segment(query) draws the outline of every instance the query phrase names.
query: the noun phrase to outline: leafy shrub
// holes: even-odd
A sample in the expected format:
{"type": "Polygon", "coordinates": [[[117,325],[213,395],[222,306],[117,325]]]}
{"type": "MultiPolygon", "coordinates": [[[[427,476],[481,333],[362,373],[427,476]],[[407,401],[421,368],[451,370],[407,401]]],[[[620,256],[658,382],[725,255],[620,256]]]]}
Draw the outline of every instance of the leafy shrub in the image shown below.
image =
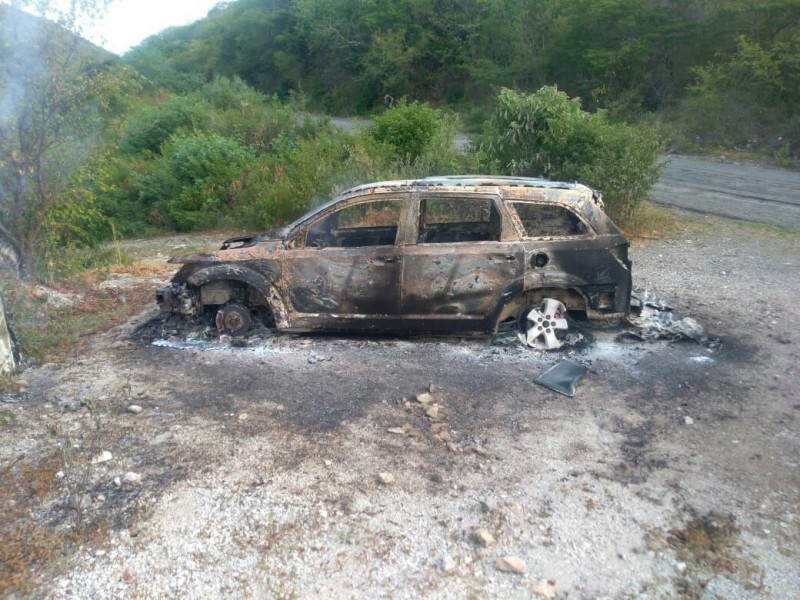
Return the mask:
{"type": "Polygon", "coordinates": [[[205,110],[201,103],[186,96],[174,96],[162,103],[146,105],[141,111],[129,117],[123,126],[120,151],[131,154],[146,151],[154,154],[159,153],[163,144],[175,133],[181,130],[190,130],[202,125],[205,119],[205,110]]]}
{"type": "Polygon", "coordinates": [[[157,223],[182,231],[214,226],[229,219],[229,212],[241,190],[244,170],[254,159],[253,153],[235,140],[214,133],[205,135],[183,135],[172,138],[163,148],[163,156],[152,164],[148,170],[137,178],[136,183],[144,209],[150,208],[150,216],[157,223]]]}
{"type": "Polygon", "coordinates": [[[440,130],[441,114],[438,110],[431,108],[428,104],[415,102],[408,104],[405,99],[400,99],[395,107],[386,111],[374,119],[374,123],[371,131],[374,138],[379,141],[387,144],[395,150],[397,156],[409,160],[414,160],[423,153],[440,130]]]}
{"type": "Polygon", "coordinates": [[[785,41],[775,42],[766,47],[743,36],[738,39],[736,52],[707,65],[694,68],[695,81],[689,86],[687,96],[682,107],[682,123],[689,137],[705,145],[743,146],[752,149],[765,146],[779,149],[785,139],[789,139],[789,156],[800,156],[800,141],[792,142],[792,124],[799,116],[797,100],[800,89],[800,34],[796,33],[785,41]]]}
{"type": "Polygon", "coordinates": [[[629,219],[659,177],[661,168],[657,161],[663,145],[651,130],[611,122],[605,112],[589,113],[582,110],[579,98],[570,99],[555,87],[547,86],[532,94],[525,94],[504,88],[500,93],[496,110],[478,140],[479,156],[485,169],[512,175],[540,176],[560,180],[577,180],[603,192],[609,214],[622,222],[629,219]]]}
{"type": "Polygon", "coordinates": [[[89,190],[73,187],[66,192],[62,201],[53,205],[47,209],[44,225],[46,233],[44,243],[54,248],[71,246],[94,247],[107,240],[111,237],[112,229],[111,223],[98,205],[94,196],[89,190]]]}

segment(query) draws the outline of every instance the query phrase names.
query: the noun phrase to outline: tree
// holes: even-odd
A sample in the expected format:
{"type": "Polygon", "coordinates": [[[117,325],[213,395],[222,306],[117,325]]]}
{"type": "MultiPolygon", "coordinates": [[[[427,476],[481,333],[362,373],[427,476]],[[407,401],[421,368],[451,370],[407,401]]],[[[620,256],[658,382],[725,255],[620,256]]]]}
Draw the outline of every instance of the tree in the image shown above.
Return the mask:
{"type": "Polygon", "coordinates": [[[580,99],[570,97],[553,86],[546,86],[531,95],[508,89],[500,90],[495,114],[487,123],[479,143],[485,169],[512,175],[541,176],[564,181],[579,181],[603,192],[610,216],[623,222],[631,218],[638,206],[658,179],[662,168],[657,162],[663,145],[652,131],[620,123],[612,123],[603,110],[593,113],[582,110],[580,99]]]}
{"type": "Polygon", "coordinates": [[[46,0],[17,0],[10,6],[0,7],[0,160],[0,243],[13,257],[19,274],[24,276],[44,237],[48,211],[60,202],[70,175],[104,133],[98,117],[120,108],[116,101],[124,97],[135,80],[129,71],[115,67],[107,53],[80,38],[81,24],[89,22],[100,14],[105,5],[104,0],[74,0],[61,10],[62,3],[46,0]],[[21,9],[32,9],[48,18],[34,17],[21,9]]]}

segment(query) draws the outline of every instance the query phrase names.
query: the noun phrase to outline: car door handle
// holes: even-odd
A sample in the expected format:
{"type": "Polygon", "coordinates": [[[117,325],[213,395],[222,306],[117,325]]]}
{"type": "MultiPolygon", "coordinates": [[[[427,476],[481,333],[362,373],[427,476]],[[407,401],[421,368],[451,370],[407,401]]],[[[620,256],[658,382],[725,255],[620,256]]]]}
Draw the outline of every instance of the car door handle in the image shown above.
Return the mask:
{"type": "Polygon", "coordinates": [[[376,261],[388,264],[396,263],[400,261],[400,255],[392,255],[390,256],[380,256],[376,257],[376,261]]]}

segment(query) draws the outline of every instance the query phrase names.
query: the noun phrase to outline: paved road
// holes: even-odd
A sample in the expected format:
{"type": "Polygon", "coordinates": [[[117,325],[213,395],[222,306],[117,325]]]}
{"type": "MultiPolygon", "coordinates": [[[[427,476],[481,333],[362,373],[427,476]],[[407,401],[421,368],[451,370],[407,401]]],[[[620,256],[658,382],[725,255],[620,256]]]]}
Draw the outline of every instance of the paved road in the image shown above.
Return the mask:
{"type": "MultiPolygon", "coordinates": [[[[800,171],[795,171],[746,163],[716,159],[673,155],[666,159],[667,163],[662,176],[650,195],[652,201],[702,213],[795,229],[800,229],[800,171]]],[[[369,119],[340,118],[332,117],[331,121],[336,125],[350,131],[371,125],[369,119]]],[[[465,150],[468,140],[464,133],[458,132],[453,145],[460,150],[465,150]]]]}
{"type": "Polygon", "coordinates": [[[674,205],[689,210],[731,218],[796,229],[800,229],[800,172],[752,164],[684,156],[671,156],[659,181],[651,193],[651,200],[658,203],[674,205]]]}

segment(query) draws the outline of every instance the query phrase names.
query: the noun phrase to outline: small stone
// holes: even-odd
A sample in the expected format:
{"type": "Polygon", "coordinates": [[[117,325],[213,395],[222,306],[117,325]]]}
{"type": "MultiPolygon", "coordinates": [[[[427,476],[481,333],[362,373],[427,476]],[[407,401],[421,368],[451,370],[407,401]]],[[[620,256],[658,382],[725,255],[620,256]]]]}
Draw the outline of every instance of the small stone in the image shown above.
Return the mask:
{"type": "Polygon", "coordinates": [[[56,479],[62,479],[66,476],[65,475],[64,471],[58,471],[55,475],[56,479]]]}
{"type": "Polygon", "coordinates": [[[487,529],[483,528],[479,528],[474,531],[472,535],[473,539],[479,544],[484,547],[488,547],[496,543],[496,541],[494,537],[487,529]]]}
{"type": "Polygon", "coordinates": [[[440,558],[439,565],[442,572],[447,573],[451,572],[457,567],[456,562],[453,557],[447,555],[440,558]]]}
{"type": "Polygon", "coordinates": [[[95,456],[91,459],[91,464],[98,464],[102,463],[107,462],[113,459],[112,453],[108,451],[103,451],[103,452],[95,456]]]}
{"type": "Polygon", "coordinates": [[[122,482],[120,477],[116,476],[113,481],[114,486],[118,488],[122,486],[122,482]]]}
{"type": "Polygon", "coordinates": [[[509,555],[499,558],[495,563],[495,568],[501,571],[516,574],[524,574],[526,570],[526,564],[518,557],[509,555]]]}
{"type": "Polygon", "coordinates": [[[173,432],[165,431],[153,437],[150,441],[150,445],[159,445],[171,440],[174,436],[173,432]]]}
{"type": "Polygon", "coordinates": [[[685,416],[684,419],[684,423],[687,425],[691,425],[694,423],[694,419],[693,418],[689,416],[685,416]]]}
{"type": "Polygon", "coordinates": [[[680,561],[676,563],[676,570],[682,573],[687,570],[687,566],[685,562],[680,561]]]}
{"type": "Polygon", "coordinates": [[[434,419],[439,419],[439,414],[440,408],[438,404],[433,404],[425,408],[425,413],[429,418],[434,419]]]}
{"type": "Polygon", "coordinates": [[[278,411],[283,411],[285,410],[285,406],[281,404],[277,404],[275,407],[275,410],[278,411]]]}
{"type": "Polygon", "coordinates": [[[101,494],[100,494],[95,497],[96,502],[101,503],[105,501],[106,499],[105,495],[101,494]]]}
{"type": "Polygon", "coordinates": [[[398,435],[404,435],[406,432],[405,428],[401,427],[392,427],[387,429],[387,432],[398,435]]]}
{"type": "Polygon", "coordinates": [[[325,461],[324,459],[324,465],[328,467],[329,467],[334,463],[330,460],[326,459],[325,461]]]}
{"type": "Polygon", "coordinates": [[[238,415],[238,420],[241,421],[246,421],[249,419],[249,415],[246,413],[242,413],[238,415]]]}
{"type": "Polygon", "coordinates": [[[142,479],[142,475],[131,471],[126,473],[123,477],[123,482],[135,485],[141,483],[142,479]]]}
{"type": "Polygon", "coordinates": [[[378,474],[378,479],[381,483],[385,485],[389,485],[393,484],[396,480],[393,474],[386,472],[382,472],[378,474]]]}
{"type": "Polygon", "coordinates": [[[420,393],[415,396],[416,400],[421,404],[426,405],[431,404],[434,400],[432,394],[425,392],[427,393],[420,393]]]}
{"type": "Polygon", "coordinates": [[[29,383],[27,380],[23,379],[18,379],[16,382],[17,391],[24,392],[29,388],[29,383]]]}
{"type": "Polygon", "coordinates": [[[489,452],[486,448],[479,444],[478,444],[473,447],[473,451],[477,454],[484,456],[488,455],[489,452]]]}
{"type": "Polygon", "coordinates": [[[143,409],[140,405],[132,404],[127,407],[127,411],[132,414],[136,415],[140,414],[143,410],[143,409]]]}
{"type": "Polygon", "coordinates": [[[437,389],[437,387],[432,383],[430,383],[428,387],[428,392],[430,393],[434,393],[437,389]]]}
{"type": "Polygon", "coordinates": [[[73,412],[79,410],[84,406],[83,402],[75,398],[58,396],[54,396],[52,400],[52,404],[57,407],[63,410],[73,412]]]}
{"type": "Polygon", "coordinates": [[[530,587],[531,591],[538,596],[550,600],[556,596],[556,585],[555,581],[549,580],[541,580],[533,583],[530,587]]]}

